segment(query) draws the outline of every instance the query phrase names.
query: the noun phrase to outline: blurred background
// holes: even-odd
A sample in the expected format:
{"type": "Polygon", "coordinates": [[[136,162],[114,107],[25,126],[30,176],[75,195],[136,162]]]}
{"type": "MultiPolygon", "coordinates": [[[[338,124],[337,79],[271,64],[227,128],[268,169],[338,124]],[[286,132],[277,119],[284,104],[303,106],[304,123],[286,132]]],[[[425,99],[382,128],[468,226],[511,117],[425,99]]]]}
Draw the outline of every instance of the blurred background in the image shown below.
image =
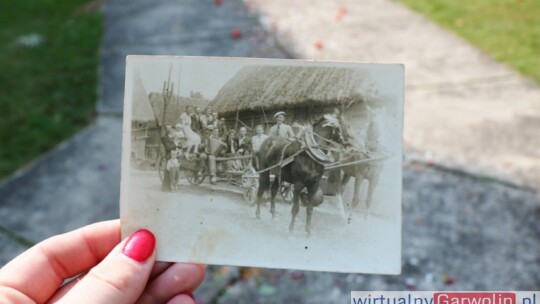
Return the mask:
{"type": "Polygon", "coordinates": [[[32,0],[24,1],[3,1],[0,5],[0,114],[0,266],[41,239],[96,221],[118,217],[119,180],[125,55],[146,54],[295,58],[406,64],[404,144],[403,243],[403,273],[399,276],[385,276],[210,266],[208,277],[196,296],[200,303],[322,303],[350,301],[350,290],[535,290],[540,284],[540,97],[540,1],[530,0],[344,0],[340,1],[186,0],[118,0],[98,1],[76,0],[32,0]]]}

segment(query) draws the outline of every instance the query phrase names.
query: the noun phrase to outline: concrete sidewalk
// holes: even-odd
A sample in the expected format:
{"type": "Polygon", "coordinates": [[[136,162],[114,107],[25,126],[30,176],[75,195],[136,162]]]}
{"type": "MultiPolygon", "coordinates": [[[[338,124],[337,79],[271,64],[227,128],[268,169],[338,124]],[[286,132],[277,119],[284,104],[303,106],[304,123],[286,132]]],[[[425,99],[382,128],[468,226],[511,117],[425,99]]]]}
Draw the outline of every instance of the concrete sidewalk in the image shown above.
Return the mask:
{"type": "Polygon", "coordinates": [[[103,41],[98,118],[91,126],[50,153],[8,179],[0,187],[0,265],[22,251],[31,242],[93,222],[118,217],[119,166],[124,75],[124,59],[127,54],[148,54],[280,57],[296,56],[321,59],[406,63],[407,81],[405,139],[410,152],[404,167],[403,272],[402,276],[372,276],[274,270],[257,271],[255,275],[245,276],[236,268],[211,267],[209,276],[197,294],[206,303],[272,303],[276,302],[313,303],[348,302],[349,290],[372,289],[449,289],[460,290],[491,289],[533,289],[540,285],[539,235],[540,201],[536,194],[498,182],[438,169],[442,167],[462,169],[483,176],[497,176],[511,182],[537,188],[540,170],[538,146],[540,89],[507,68],[491,60],[465,42],[398,4],[387,0],[345,1],[338,4],[330,1],[252,1],[226,0],[219,7],[209,0],[135,0],[111,0],[105,2],[105,35],[103,41]],[[229,32],[236,27],[243,32],[242,40],[231,39],[229,32]],[[333,17],[341,4],[347,11],[338,22],[333,17]],[[414,162],[418,154],[422,161],[435,162],[435,168],[414,162]]]}

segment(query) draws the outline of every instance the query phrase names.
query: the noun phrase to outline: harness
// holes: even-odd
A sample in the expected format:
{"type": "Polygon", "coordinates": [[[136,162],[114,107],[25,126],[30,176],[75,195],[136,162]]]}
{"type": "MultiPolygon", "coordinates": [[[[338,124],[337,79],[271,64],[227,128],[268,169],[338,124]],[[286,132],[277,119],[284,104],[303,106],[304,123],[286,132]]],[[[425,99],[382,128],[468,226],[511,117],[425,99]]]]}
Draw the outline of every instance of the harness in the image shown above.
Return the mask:
{"type": "Polygon", "coordinates": [[[304,146],[292,155],[284,159],[285,150],[292,144],[296,142],[298,142],[298,140],[297,140],[287,144],[282,150],[281,153],[280,161],[278,163],[259,171],[257,171],[257,174],[263,173],[278,167],[283,167],[294,161],[294,158],[305,151],[306,149],[304,146]]]}
{"type": "MultiPolygon", "coordinates": [[[[311,130],[304,130],[301,135],[299,139],[291,142],[284,146],[281,151],[280,161],[273,165],[257,172],[258,174],[263,173],[278,167],[282,168],[294,161],[295,157],[299,155],[304,152],[307,152],[308,156],[317,163],[324,166],[336,164],[341,161],[332,162],[326,153],[322,150],[323,148],[328,150],[335,151],[342,151],[332,147],[320,145],[316,143],[314,136],[318,137],[329,143],[336,145],[339,143],[327,139],[319,135],[311,130]],[[285,158],[285,152],[288,147],[292,144],[300,141],[301,148],[293,154],[285,158]]],[[[279,176],[281,176],[281,169],[279,172],[279,176]]]]}
{"type": "MultiPolygon", "coordinates": [[[[355,154],[359,154],[359,151],[349,151],[347,156],[336,161],[332,161],[323,150],[341,153],[344,153],[343,149],[335,148],[335,146],[342,146],[334,141],[323,137],[312,130],[304,130],[299,139],[291,142],[284,146],[281,151],[281,156],[279,162],[271,166],[256,172],[258,175],[278,167],[282,168],[294,161],[295,157],[304,152],[314,161],[319,164],[324,166],[325,170],[335,169],[353,165],[357,165],[363,163],[377,161],[387,159],[388,155],[383,155],[378,157],[349,161],[355,154]],[[293,154],[285,158],[285,152],[288,147],[295,142],[301,142],[301,148],[293,154]],[[325,145],[321,145],[316,142],[315,137],[319,138],[325,142],[334,146],[325,145]]],[[[279,181],[281,184],[281,169],[278,174],[279,181]]]]}
{"type": "Polygon", "coordinates": [[[325,151],[336,152],[341,154],[344,150],[336,147],[337,146],[342,146],[336,142],[332,140],[327,139],[321,136],[312,130],[304,131],[303,139],[307,148],[308,155],[316,162],[321,165],[326,166],[338,163],[342,160],[333,161],[325,151]],[[319,138],[325,142],[332,145],[321,145],[316,142],[315,137],[319,138]]]}

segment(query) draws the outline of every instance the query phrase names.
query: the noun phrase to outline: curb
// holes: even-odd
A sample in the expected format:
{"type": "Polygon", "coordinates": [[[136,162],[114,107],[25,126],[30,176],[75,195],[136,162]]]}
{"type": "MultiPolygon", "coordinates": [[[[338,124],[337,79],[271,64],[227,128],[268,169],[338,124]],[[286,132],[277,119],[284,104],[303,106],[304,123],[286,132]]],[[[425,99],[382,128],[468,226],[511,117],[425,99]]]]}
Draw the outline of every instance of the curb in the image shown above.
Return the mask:
{"type": "MultiPolygon", "coordinates": [[[[35,170],[42,164],[48,161],[56,155],[56,154],[66,150],[76,139],[82,137],[90,132],[91,127],[96,123],[99,118],[98,116],[91,121],[89,125],[82,130],[76,133],[70,137],[62,141],[50,150],[39,156],[28,163],[4,179],[0,181],[0,197],[4,197],[6,192],[8,192],[11,187],[20,182],[34,170],[35,170]]],[[[2,206],[2,202],[0,199],[0,206],[2,206]]]]}

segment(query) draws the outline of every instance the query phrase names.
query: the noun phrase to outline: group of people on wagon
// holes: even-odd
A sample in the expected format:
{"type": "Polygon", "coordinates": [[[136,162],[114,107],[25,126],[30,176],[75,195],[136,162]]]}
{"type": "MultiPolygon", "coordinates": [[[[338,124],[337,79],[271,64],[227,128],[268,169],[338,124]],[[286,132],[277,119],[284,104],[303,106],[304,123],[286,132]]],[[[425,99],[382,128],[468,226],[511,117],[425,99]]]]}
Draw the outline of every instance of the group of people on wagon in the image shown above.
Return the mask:
{"type": "MultiPolygon", "coordinates": [[[[166,134],[161,138],[165,149],[166,168],[162,186],[163,191],[173,191],[178,181],[180,165],[178,158],[182,154],[185,159],[190,160],[199,152],[204,152],[208,155],[235,156],[242,156],[255,155],[259,150],[264,140],[270,136],[279,136],[294,139],[295,135],[291,127],[285,123],[285,112],[281,111],[274,114],[276,124],[270,128],[269,133],[265,134],[264,125],[257,125],[254,129],[254,135],[248,136],[248,127],[242,126],[237,129],[227,130],[224,119],[220,119],[218,113],[214,112],[211,107],[207,107],[203,112],[201,108],[188,105],[179,118],[179,123],[175,126],[166,126],[166,134]],[[211,142],[218,142],[221,148],[214,150],[211,142]]],[[[251,157],[227,162],[230,170],[242,170],[252,162],[251,157]]],[[[215,172],[209,172],[212,178],[215,172]]]]}
{"type": "MultiPolygon", "coordinates": [[[[227,155],[256,155],[265,139],[271,136],[279,136],[287,138],[294,139],[295,135],[291,127],[284,123],[285,117],[285,112],[281,111],[275,114],[274,117],[276,121],[276,124],[270,128],[268,134],[265,134],[264,127],[262,124],[256,125],[254,129],[254,135],[250,136],[247,135],[247,127],[243,126],[239,128],[238,135],[235,129],[230,130],[225,140],[227,147],[227,155]]],[[[244,169],[251,161],[251,159],[245,159],[242,161],[231,161],[230,164],[234,169],[244,169]]]]}
{"type": "Polygon", "coordinates": [[[177,183],[179,175],[180,163],[178,159],[182,154],[185,159],[192,160],[194,155],[204,150],[206,146],[205,144],[209,138],[219,136],[226,133],[226,129],[224,121],[220,119],[217,113],[212,111],[212,107],[207,107],[203,112],[202,108],[188,105],[183,113],[179,116],[179,123],[174,126],[166,125],[166,133],[162,138],[162,142],[165,148],[165,154],[166,164],[164,172],[164,177],[162,185],[162,190],[167,191],[173,191],[177,183]]]}

